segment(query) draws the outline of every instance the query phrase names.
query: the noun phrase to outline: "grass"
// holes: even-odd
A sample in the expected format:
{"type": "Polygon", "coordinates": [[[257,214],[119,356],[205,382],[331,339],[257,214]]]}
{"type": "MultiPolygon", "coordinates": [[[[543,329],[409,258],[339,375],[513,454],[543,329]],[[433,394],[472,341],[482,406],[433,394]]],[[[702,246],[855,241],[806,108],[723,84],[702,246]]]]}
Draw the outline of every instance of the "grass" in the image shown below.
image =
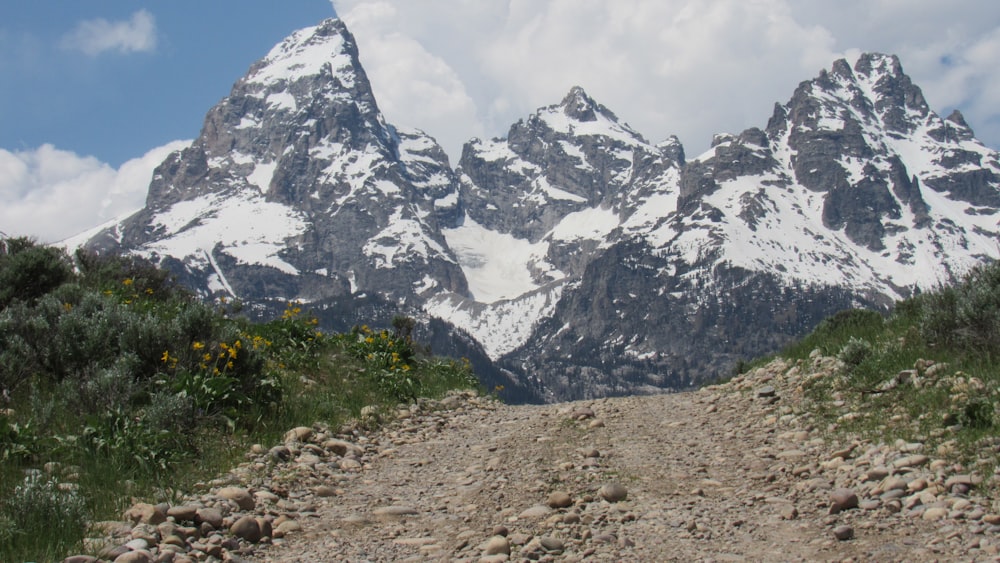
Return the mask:
{"type": "MultiPolygon", "coordinates": [[[[828,377],[811,379],[805,388],[809,409],[824,427],[891,444],[897,440],[923,442],[932,454],[943,444],[942,455],[990,478],[998,462],[997,435],[1000,419],[1000,264],[993,263],[977,267],[957,283],[898,303],[887,318],[870,311],[854,310],[841,312],[825,320],[813,332],[785,349],[779,356],[805,364],[814,351],[840,359],[840,368],[828,377]]],[[[747,369],[764,364],[771,358],[762,358],[748,365],[747,369]]]]}
{"type": "Polygon", "coordinates": [[[475,388],[477,384],[468,362],[429,356],[409,338],[414,321],[401,317],[387,329],[358,328],[344,335],[319,332],[318,321],[297,303],[289,303],[280,319],[255,324],[240,316],[238,303],[204,304],[170,281],[166,273],[138,260],[77,254],[74,258],[24,239],[7,239],[0,248],[0,379],[0,561],[51,561],[82,552],[89,522],[118,518],[134,501],[170,502],[242,461],[251,444],[276,444],[289,428],[320,423],[335,428],[358,416],[365,406],[387,409],[420,396],[438,397],[455,388],[475,388]]]}

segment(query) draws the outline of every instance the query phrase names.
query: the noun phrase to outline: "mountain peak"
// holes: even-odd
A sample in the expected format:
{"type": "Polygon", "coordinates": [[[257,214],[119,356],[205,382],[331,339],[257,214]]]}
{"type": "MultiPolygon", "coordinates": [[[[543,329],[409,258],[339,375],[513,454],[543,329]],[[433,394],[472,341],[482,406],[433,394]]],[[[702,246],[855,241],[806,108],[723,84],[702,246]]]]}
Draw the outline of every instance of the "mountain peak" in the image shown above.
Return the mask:
{"type": "Polygon", "coordinates": [[[325,73],[340,74],[345,70],[355,71],[359,69],[357,48],[355,40],[340,19],[327,19],[318,25],[297,30],[277,45],[261,60],[252,66],[246,78],[247,82],[267,85],[277,82],[293,81],[325,73]]]}
{"type": "Polygon", "coordinates": [[[899,58],[895,55],[890,55],[874,52],[866,52],[861,54],[854,66],[854,70],[859,73],[866,76],[871,76],[876,75],[897,78],[905,76],[899,58]]]}
{"type": "Polygon", "coordinates": [[[581,86],[573,86],[560,103],[559,105],[567,116],[580,121],[596,121],[598,112],[617,122],[617,118],[612,112],[589,96],[581,86]]]}

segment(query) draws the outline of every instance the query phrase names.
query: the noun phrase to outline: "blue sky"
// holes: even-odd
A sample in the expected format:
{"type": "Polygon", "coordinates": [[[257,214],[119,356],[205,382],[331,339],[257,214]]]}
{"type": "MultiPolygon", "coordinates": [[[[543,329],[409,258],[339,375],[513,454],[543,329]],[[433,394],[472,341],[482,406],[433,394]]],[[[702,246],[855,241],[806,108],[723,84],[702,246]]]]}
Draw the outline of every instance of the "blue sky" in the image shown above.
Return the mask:
{"type": "Polygon", "coordinates": [[[312,25],[335,14],[329,0],[298,0],[287,2],[268,0],[213,1],[173,0],[168,2],[95,0],[64,2],[36,0],[3,2],[0,11],[0,147],[10,150],[34,148],[47,142],[82,155],[94,156],[115,167],[169,141],[197,136],[205,112],[227,94],[235,80],[293,30],[312,25]]]}
{"type": "Polygon", "coordinates": [[[422,129],[437,139],[454,161],[469,138],[504,136],[512,123],[540,107],[557,102],[577,84],[654,143],[677,134],[691,158],[707,149],[713,134],[766,125],[775,102],[786,103],[799,82],[814,77],[837,59],[869,51],[897,54],[933,110],[944,116],[958,107],[983,143],[1000,148],[1000,2],[920,0],[606,0],[168,0],[91,0],[83,1],[33,0],[0,2],[0,232],[54,242],[141,208],[152,169],[168,154],[199,134],[203,118],[252,64],[293,31],[339,13],[353,33],[380,108],[390,123],[422,129]]]}

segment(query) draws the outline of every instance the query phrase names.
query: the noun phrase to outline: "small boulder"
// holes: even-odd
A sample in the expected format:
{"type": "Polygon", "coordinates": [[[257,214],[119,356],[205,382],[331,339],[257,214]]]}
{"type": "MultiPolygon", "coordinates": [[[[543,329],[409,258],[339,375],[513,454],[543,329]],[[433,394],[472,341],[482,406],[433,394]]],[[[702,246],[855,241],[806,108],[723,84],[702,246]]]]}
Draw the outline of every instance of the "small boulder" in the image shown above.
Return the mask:
{"type": "Polygon", "coordinates": [[[830,514],[837,514],[845,510],[857,508],[859,504],[859,499],[857,495],[853,490],[844,488],[839,488],[833,490],[830,494],[831,503],[830,510],[830,514]]]}
{"type": "Polygon", "coordinates": [[[224,487],[217,492],[217,496],[230,500],[236,503],[241,510],[253,510],[255,506],[255,501],[252,495],[246,489],[239,487],[224,487]]]}
{"type": "Polygon", "coordinates": [[[249,515],[245,515],[232,524],[229,531],[232,535],[253,543],[259,542],[262,536],[259,524],[255,518],[249,515]]]}
{"type": "Polygon", "coordinates": [[[851,526],[845,525],[841,525],[833,528],[832,533],[835,538],[840,541],[846,541],[852,539],[854,536],[854,530],[851,526]]]}
{"type": "Polygon", "coordinates": [[[494,535],[488,540],[483,547],[483,554],[486,555],[510,554],[510,547],[508,539],[504,536],[494,535]]]}
{"type": "Polygon", "coordinates": [[[160,506],[144,503],[137,503],[127,510],[124,515],[126,521],[130,521],[134,524],[149,524],[154,526],[165,521],[167,516],[166,510],[162,510],[160,506]]]}
{"type": "Polygon", "coordinates": [[[628,493],[627,488],[618,483],[607,483],[600,488],[598,492],[599,496],[604,500],[608,502],[614,503],[626,500],[628,493]]]}
{"type": "Polygon", "coordinates": [[[572,497],[564,491],[553,491],[548,497],[546,505],[554,509],[570,507],[573,503],[572,497]]]}
{"type": "Polygon", "coordinates": [[[283,442],[288,443],[297,443],[308,442],[312,437],[314,433],[312,428],[301,426],[292,429],[287,432],[286,433],[283,438],[283,442]]]}
{"type": "Polygon", "coordinates": [[[215,508],[199,508],[196,513],[195,519],[195,523],[199,525],[206,524],[212,529],[218,530],[222,527],[224,519],[222,512],[215,508]]]}

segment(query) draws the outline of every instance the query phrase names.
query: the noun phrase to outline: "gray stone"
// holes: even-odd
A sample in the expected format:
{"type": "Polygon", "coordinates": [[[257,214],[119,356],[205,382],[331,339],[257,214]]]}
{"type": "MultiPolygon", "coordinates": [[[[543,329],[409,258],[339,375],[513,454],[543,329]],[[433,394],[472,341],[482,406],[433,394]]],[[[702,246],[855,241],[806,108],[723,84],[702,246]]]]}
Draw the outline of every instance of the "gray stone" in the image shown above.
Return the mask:
{"type": "Polygon", "coordinates": [[[857,495],[853,490],[844,488],[838,488],[830,492],[830,499],[831,503],[829,513],[836,514],[846,510],[857,508],[859,503],[859,499],[857,495]]]}
{"type": "Polygon", "coordinates": [[[381,517],[401,517],[415,515],[420,513],[414,508],[408,506],[396,505],[388,506],[373,509],[373,515],[381,517]]]}
{"type": "Polygon", "coordinates": [[[552,509],[544,505],[536,505],[521,512],[518,516],[519,519],[538,519],[546,517],[552,513],[552,509]]]}
{"type": "Polygon", "coordinates": [[[270,457],[277,461],[288,461],[292,455],[291,451],[288,447],[283,445],[278,445],[280,446],[275,446],[270,449],[269,452],[270,457]]]}
{"type": "Polygon", "coordinates": [[[331,497],[336,495],[336,489],[328,485],[320,485],[313,488],[313,492],[316,496],[321,497],[331,497]]]}
{"type": "Polygon", "coordinates": [[[234,522],[230,527],[229,532],[235,536],[253,543],[260,541],[262,534],[259,524],[255,518],[249,515],[245,515],[234,522]]]}
{"type": "Polygon", "coordinates": [[[854,536],[854,530],[852,526],[846,525],[841,525],[833,528],[832,533],[835,538],[840,541],[844,541],[852,539],[854,536]]]}
{"type": "Polygon", "coordinates": [[[565,543],[561,539],[549,536],[542,536],[539,540],[541,547],[546,551],[552,553],[561,553],[565,548],[565,543]]]}
{"type": "Polygon", "coordinates": [[[564,491],[553,491],[548,497],[546,505],[554,509],[570,507],[573,503],[572,497],[564,491]]]}
{"type": "Polygon", "coordinates": [[[622,501],[626,499],[628,495],[628,489],[619,483],[607,483],[599,489],[598,493],[601,498],[608,502],[614,503],[622,501]]]}
{"type": "Polygon", "coordinates": [[[773,386],[765,385],[757,389],[756,393],[758,398],[768,398],[776,396],[776,390],[773,386]]]}
{"type": "Polygon", "coordinates": [[[176,521],[181,522],[189,522],[194,520],[197,513],[198,507],[193,505],[184,505],[180,506],[172,506],[167,511],[167,516],[172,518],[176,521]]]}
{"type": "Polygon", "coordinates": [[[208,524],[213,529],[221,529],[224,519],[222,512],[215,508],[199,508],[196,513],[195,523],[199,525],[204,524],[208,524]]]}
{"type": "Polygon", "coordinates": [[[117,556],[113,561],[116,563],[154,563],[154,556],[149,551],[143,550],[138,550],[136,551],[130,551],[117,556]]]}
{"type": "Polygon", "coordinates": [[[129,508],[125,513],[125,520],[133,522],[134,524],[141,523],[149,524],[154,526],[165,521],[167,516],[166,511],[161,509],[161,507],[146,503],[138,503],[129,508]]]}
{"type": "Polygon", "coordinates": [[[297,427],[290,430],[284,435],[283,442],[287,443],[308,442],[314,434],[313,429],[308,427],[297,427]]]}
{"type": "Polygon", "coordinates": [[[510,554],[510,545],[507,538],[499,535],[495,535],[489,538],[483,548],[483,555],[510,554]]]}
{"type": "Polygon", "coordinates": [[[253,497],[247,489],[239,487],[224,487],[215,494],[220,497],[232,501],[242,510],[248,511],[254,509],[255,505],[255,501],[253,497]]]}

